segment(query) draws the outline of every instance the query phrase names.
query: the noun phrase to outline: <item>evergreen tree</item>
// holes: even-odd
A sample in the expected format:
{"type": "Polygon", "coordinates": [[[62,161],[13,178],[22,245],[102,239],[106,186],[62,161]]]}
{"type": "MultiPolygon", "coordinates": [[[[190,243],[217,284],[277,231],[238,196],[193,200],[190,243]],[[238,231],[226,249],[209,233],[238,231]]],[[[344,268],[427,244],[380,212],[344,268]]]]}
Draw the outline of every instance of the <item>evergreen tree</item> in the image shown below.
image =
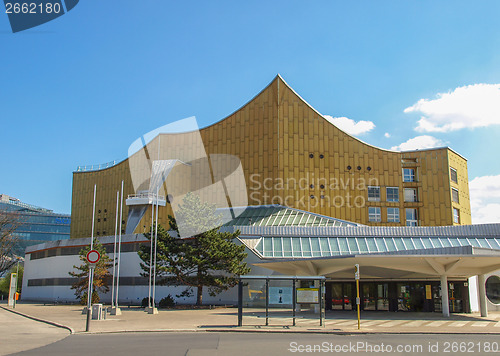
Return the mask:
{"type": "MultiPolygon", "coordinates": [[[[109,292],[109,280],[111,279],[111,275],[108,269],[112,266],[112,260],[106,253],[104,246],[100,243],[98,239],[94,239],[93,249],[98,251],[101,257],[97,263],[94,271],[92,295],[92,303],[98,303],[100,299],[99,292],[104,293],[109,292]]],[[[79,278],[72,286],[71,289],[75,289],[75,295],[83,306],[87,304],[88,296],[89,264],[86,259],[86,255],[90,250],[90,244],[79,251],[79,258],[82,263],[80,266],[74,266],[72,267],[78,271],[72,271],[68,273],[73,277],[79,278]]]]}
{"type": "MultiPolygon", "coordinates": [[[[216,226],[215,222],[220,221],[220,217],[215,214],[215,205],[201,202],[199,197],[189,192],[180,206],[177,214],[179,223],[183,224],[182,231],[191,231],[194,235],[188,238],[179,238],[179,229],[175,218],[169,215],[169,231],[158,225],[157,258],[157,284],[164,285],[183,285],[188,287],[182,295],[190,295],[194,287],[197,292],[197,305],[201,305],[203,288],[207,287],[210,295],[214,296],[236,285],[238,281],[237,276],[246,274],[251,270],[243,261],[247,256],[244,245],[238,245],[233,241],[240,235],[239,230],[233,233],[221,232],[218,227],[203,231],[208,227],[216,226]]],[[[138,253],[143,262],[140,267],[145,271],[141,275],[145,277],[149,277],[150,245],[143,245],[138,253]]],[[[151,240],[150,233],[146,233],[146,239],[151,240]]]]}

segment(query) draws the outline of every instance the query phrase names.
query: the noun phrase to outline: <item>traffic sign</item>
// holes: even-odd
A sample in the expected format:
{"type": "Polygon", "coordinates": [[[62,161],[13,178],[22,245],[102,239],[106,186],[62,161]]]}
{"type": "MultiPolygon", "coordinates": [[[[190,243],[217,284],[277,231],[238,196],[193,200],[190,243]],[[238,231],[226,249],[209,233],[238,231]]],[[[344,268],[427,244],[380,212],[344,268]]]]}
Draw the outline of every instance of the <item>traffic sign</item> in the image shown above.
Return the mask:
{"type": "Polygon", "coordinates": [[[87,253],[86,257],[87,261],[92,264],[96,264],[99,260],[101,256],[97,250],[91,250],[87,253]]]}

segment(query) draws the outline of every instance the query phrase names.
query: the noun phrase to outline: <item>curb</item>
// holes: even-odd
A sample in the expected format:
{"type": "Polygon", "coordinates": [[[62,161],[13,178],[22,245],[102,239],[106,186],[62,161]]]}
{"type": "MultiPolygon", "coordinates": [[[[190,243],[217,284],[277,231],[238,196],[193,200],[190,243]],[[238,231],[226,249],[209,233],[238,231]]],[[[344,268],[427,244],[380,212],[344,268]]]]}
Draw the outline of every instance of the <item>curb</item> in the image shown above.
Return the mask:
{"type": "Polygon", "coordinates": [[[497,335],[500,333],[494,332],[429,332],[407,331],[380,331],[382,332],[370,331],[324,330],[291,330],[287,329],[283,330],[271,329],[239,329],[236,327],[233,329],[220,329],[216,328],[196,329],[161,329],[139,330],[121,330],[99,331],[88,331],[90,332],[80,331],[74,333],[77,334],[107,334],[130,333],[254,333],[307,334],[341,335],[423,335],[421,334],[430,335],[497,335]]]}
{"type": "Polygon", "coordinates": [[[1,308],[12,313],[19,315],[32,320],[44,323],[50,325],[68,330],[70,334],[74,334],[75,332],[71,327],[54,322],[35,317],[22,313],[18,311],[12,310],[2,306],[0,306],[0,308],[1,308]]]}

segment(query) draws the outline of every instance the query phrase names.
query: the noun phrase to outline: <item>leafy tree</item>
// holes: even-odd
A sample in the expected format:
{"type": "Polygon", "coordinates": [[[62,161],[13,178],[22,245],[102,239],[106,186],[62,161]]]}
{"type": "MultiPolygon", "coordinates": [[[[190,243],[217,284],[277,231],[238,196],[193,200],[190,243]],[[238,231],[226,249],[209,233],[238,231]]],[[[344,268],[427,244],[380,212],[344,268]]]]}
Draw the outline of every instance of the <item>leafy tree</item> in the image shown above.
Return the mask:
{"type": "MultiPolygon", "coordinates": [[[[12,266],[9,272],[1,279],[0,280],[0,295],[3,295],[5,299],[6,298],[8,297],[9,293],[10,283],[11,279],[11,275],[12,273],[16,273],[17,269],[17,265],[13,265],[15,266],[12,266]]],[[[22,285],[23,275],[24,269],[22,265],[19,265],[19,271],[18,280],[17,293],[21,293],[22,289],[22,285]]]]}
{"type": "MultiPolygon", "coordinates": [[[[245,275],[251,270],[243,261],[247,255],[244,251],[245,247],[234,242],[239,235],[239,230],[233,233],[220,231],[219,227],[204,231],[208,227],[213,227],[215,222],[222,220],[215,214],[216,206],[200,201],[199,197],[189,192],[179,207],[178,220],[169,215],[169,222],[170,230],[166,231],[163,227],[158,226],[157,257],[157,284],[164,285],[183,285],[187,287],[182,295],[190,295],[195,288],[197,292],[197,305],[201,305],[203,288],[207,287],[210,295],[214,296],[236,285],[238,281],[237,275],[245,275]],[[182,231],[191,231],[196,234],[188,238],[178,238],[179,232],[177,221],[183,224],[182,231]]],[[[149,276],[150,245],[143,245],[138,253],[143,262],[141,266],[144,272],[140,274],[145,277],[149,276]]],[[[151,240],[150,233],[145,233],[146,239],[151,240]]]]}
{"type": "Polygon", "coordinates": [[[18,241],[18,237],[14,232],[22,223],[21,219],[18,213],[10,211],[1,210],[0,213],[0,276],[12,266],[16,263],[16,245],[18,241]]]}
{"type": "MultiPolygon", "coordinates": [[[[109,269],[112,265],[112,260],[106,253],[104,246],[96,239],[94,238],[93,249],[98,251],[101,256],[94,270],[92,297],[92,303],[96,303],[100,301],[99,292],[106,293],[110,290],[108,282],[110,280],[111,276],[109,269]]],[[[78,271],[72,271],[68,274],[79,279],[72,285],[71,289],[75,289],[75,295],[80,301],[81,305],[86,305],[88,298],[89,265],[86,259],[86,255],[90,250],[90,244],[80,250],[79,255],[80,261],[83,263],[79,266],[74,266],[72,267],[78,271]]]]}

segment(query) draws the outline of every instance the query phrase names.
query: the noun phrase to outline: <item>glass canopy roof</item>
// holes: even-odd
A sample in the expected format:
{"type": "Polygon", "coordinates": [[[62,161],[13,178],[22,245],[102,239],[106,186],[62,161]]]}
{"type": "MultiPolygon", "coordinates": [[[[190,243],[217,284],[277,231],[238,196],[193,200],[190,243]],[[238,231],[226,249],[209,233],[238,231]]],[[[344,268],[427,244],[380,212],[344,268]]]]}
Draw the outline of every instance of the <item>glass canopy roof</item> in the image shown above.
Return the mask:
{"type": "MultiPolygon", "coordinates": [[[[329,217],[279,205],[267,205],[263,206],[253,206],[232,208],[233,213],[237,217],[225,224],[225,226],[300,226],[304,227],[321,226],[359,226],[359,224],[329,217]]],[[[217,211],[226,214],[228,209],[221,209],[217,211]]]]}
{"type": "Polygon", "coordinates": [[[469,246],[496,249],[500,249],[500,238],[486,238],[426,237],[410,237],[406,238],[398,237],[378,237],[374,238],[366,237],[267,237],[261,237],[254,249],[263,257],[286,258],[317,257],[346,255],[381,252],[403,251],[408,250],[437,248],[461,246],[469,246]]]}

